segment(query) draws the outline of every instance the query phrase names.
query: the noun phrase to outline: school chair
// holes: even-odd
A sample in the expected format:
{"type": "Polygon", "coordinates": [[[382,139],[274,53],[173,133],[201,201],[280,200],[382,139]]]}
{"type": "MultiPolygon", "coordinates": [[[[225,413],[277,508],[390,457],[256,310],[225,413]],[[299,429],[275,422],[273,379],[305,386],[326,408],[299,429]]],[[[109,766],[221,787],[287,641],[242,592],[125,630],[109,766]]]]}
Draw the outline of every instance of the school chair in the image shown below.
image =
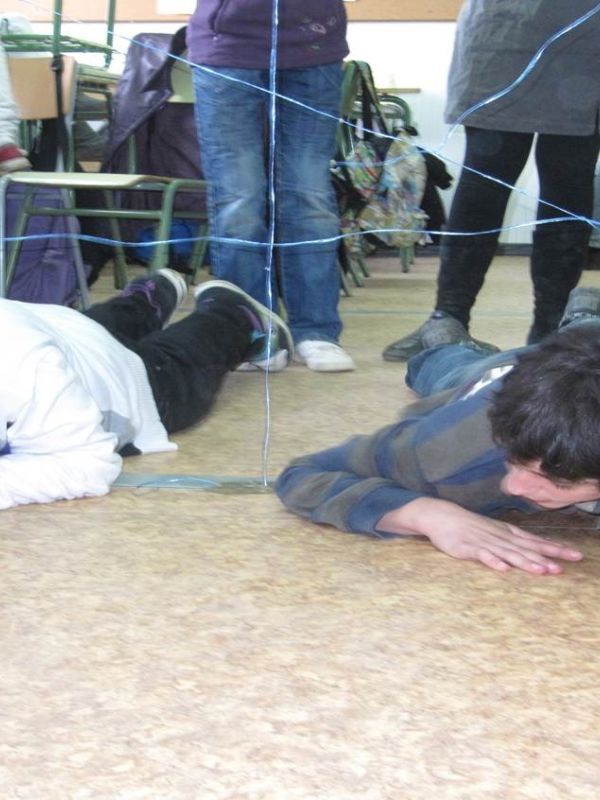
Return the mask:
{"type": "MultiPolygon", "coordinates": [[[[82,307],[89,307],[89,296],[84,266],[79,247],[77,217],[105,218],[109,223],[115,250],[114,265],[116,286],[121,287],[127,283],[126,260],[119,228],[119,220],[148,220],[156,223],[155,245],[149,267],[152,272],[167,265],[169,257],[169,241],[172,222],[176,218],[195,219],[199,222],[198,240],[204,243],[207,227],[204,180],[142,174],[133,171],[126,173],[73,172],[74,159],[72,135],[72,123],[77,87],[78,64],[72,56],[61,56],[62,78],[60,82],[60,102],[57,97],[55,73],[57,57],[16,57],[9,60],[13,92],[22,120],[35,123],[41,119],[57,119],[64,134],[64,141],[57,154],[56,172],[10,172],[0,179],[0,296],[7,296],[19,255],[20,241],[26,234],[28,219],[33,216],[64,216],[68,218],[75,251],[77,278],[82,307]],[[25,187],[23,203],[19,210],[11,242],[6,242],[6,191],[12,182],[25,187]],[[161,202],[159,209],[131,209],[123,207],[118,200],[124,192],[160,192],[161,202]],[[82,208],[76,206],[74,192],[78,190],[100,190],[106,205],[101,208],[82,208]],[[62,198],[62,206],[57,209],[36,205],[35,196],[37,187],[58,189],[62,198]],[[179,192],[191,192],[198,197],[198,211],[178,212],[175,208],[175,199],[179,192]]],[[[135,167],[135,152],[132,151],[131,167],[135,167]]]]}

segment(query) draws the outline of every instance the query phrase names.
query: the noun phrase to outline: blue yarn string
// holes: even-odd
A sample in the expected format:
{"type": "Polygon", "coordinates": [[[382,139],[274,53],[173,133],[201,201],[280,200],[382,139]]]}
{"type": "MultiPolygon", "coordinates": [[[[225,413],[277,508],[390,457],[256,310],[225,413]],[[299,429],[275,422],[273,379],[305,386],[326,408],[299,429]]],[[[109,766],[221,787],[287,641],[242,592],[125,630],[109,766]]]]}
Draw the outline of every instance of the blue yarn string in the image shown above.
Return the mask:
{"type": "MultiPolygon", "coordinates": [[[[186,64],[195,69],[200,69],[221,79],[239,83],[260,92],[269,93],[272,106],[271,123],[274,123],[274,104],[277,99],[294,104],[313,113],[336,119],[340,123],[367,133],[371,133],[381,138],[392,139],[396,137],[375,130],[367,129],[328,113],[311,107],[299,101],[276,92],[275,82],[272,77],[276,67],[278,16],[278,1],[273,0],[273,9],[271,47],[270,84],[268,89],[234,77],[219,75],[209,67],[197,65],[185,58],[170,53],[170,58],[186,64]]],[[[421,148],[433,155],[444,157],[442,151],[453,134],[468,116],[483,107],[505,96],[524,81],[538,65],[546,51],[558,40],[596,15],[600,10],[600,2],[590,10],[562,28],[545,41],[519,76],[506,87],[467,109],[450,129],[441,144],[434,149],[421,148]]],[[[570,218],[585,222],[594,228],[600,227],[600,221],[574,214],[568,210],[540,198],[534,198],[527,192],[490,175],[473,169],[446,157],[446,161],[504,186],[527,198],[534,200],[566,215],[556,221],[567,222],[570,218]]],[[[117,33],[113,30],[113,36],[130,44],[134,43],[133,39],[117,33]]],[[[138,45],[164,54],[164,49],[151,45],[134,42],[138,45]]],[[[20,0],[22,4],[31,6],[37,9],[44,8],[31,0],[20,0]]],[[[520,225],[502,227],[501,232],[521,227],[528,227],[528,222],[520,225]]],[[[115,245],[115,239],[92,239],[91,240],[115,245]]],[[[287,246],[287,242],[275,245],[274,240],[267,243],[271,254],[273,246],[287,246]]],[[[270,201],[271,214],[274,210],[274,184],[271,184],[273,195],[270,201]]],[[[169,239],[169,244],[190,241],[189,239],[169,239]]],[[[402,160],[405,156],[401,156],[397,159],[384,161],[380,164],[392,163],[397,160],[402,160]]],[[[295,246],[313,243],[308,241],[293,243],[295,246]]],[[[81,24],[81,20],[69,17],[70,21],[81,24]]],[[[210,241],[220,241],[214,237],[205,237],[210,241]]],[[[124,55],[116,47],[112,51],[124,55]]],[[[405,232],[404,229],[396,228],[396,232],[405,232]]],[[[358,233],[363,236],[373,231],[358,233]]],[[[269,280],[271,266],[267,267],[269,280]]],[[[274,127],[269,135],[274,137],[274,127]]],[[[233,243],[243,240],[227,240],[233,243]]],[[[271,291],[270,279],[268,291],[271,291]]],[[[339,161],[340,165],[347,163],[339,161]]],[[[12,242],[16,239],[6,239],[12,242]]],[[[321,240],[327,242],[333,239],[321,240]]],[[[60,15],[65,18],[61,11],[60,15]]]]}
{"type": "Polygon", "coordinates": [[[517,78],[507,86],[485,99],[475,104],[466,110],[454,124],[449,133],[449,138],[457,127],[463,124],[465,119],[470,115],[484,107],[500,99],[505,96],[526,80],[533,71],[540,61],[542,57],[555,42],[593,17],[600,9],[600,2],[598,4],[572,22],[568,24],[547,39],[544,43],[538,50],[517,78]]]}
{"type": "MultiPolygon", "coordinates": [[[[430,233],[449,236],[477,236],[525,229],[546,224],[585,221],[594,227],[600,227],[600,221],[593,220],[588,218],[572,215],[568,217],[557,217],[540,220],[535,220],[497,228],[480,231],[464,232],[450,232],[446,230],[429,230],[430,233]]],[[[325,238],[292,242],[274,243],[273,248],[293,248],[308,244],[331,243],[350,238],[358,238],[365,234],[361,231],[356,231],[325,238]]],[[[68,238],[65,233],[46,234],[36,234],[18,237],[6,237],[5,242],[47,240],[58,240],[68,238]]],[[[206,240],[237,244],[250,247],[267,248],[269,244],[250,240],[207,236],[202,238],[206,240]]],[[[181,241],[188,242],[197,240],[187,238],[185,239],[169,239],[146,243],[132,242],[121,242],[126,247],[152,247],[156,244],[173,244],[181,241]]],[[[115,240],[107,238],[85,234],[79,234],[77,240],[109,245],[114,244],[115,240]]],[[[399,232],[414,233],[414,229],[394,228],[377,228],[369,229],[368,233],[390,233],[399,232]]]]}
{"type": "MultiPolygon", "coordinates": [[[[288,243],[275,241],[276,202],[275,179],[275,158],[277,105],[278,101],[291,103],[311,112],[335,119],[338,123],[392,141],[395,137],[377,130],[365,129],[362,124],[355,124],[307,105],[277,92],[277,38],[279,23],[279,0],[272,0],[271,40],[268,89],[237,78],[217,74],[209,67],[197,65],[183,57],[170,54],[170,58],[188,65],[194,69],[200,69],[221,79],[239,83],[255,91],[267,93],[269,106],[268,216],[268,241],[264,243],[244,240],[210,236],[202,237],[184,237],[144,243],[134,242],[122,242],[123,246],[153,247],[157,244],[173,244],[194,242],[201,239],[266,248],[265,282],[269,310],[273,310],[272,276],[275,247],[295,247],[309,244],[331,242],[365,235],[368,231],[358,231],[323,239],[288,243]]],[[[591,9],[552,35],[539,49],[518,77],[507,86],[466,110],[449,130],[441,144],[435,149],[421,148],[432,154],[439,156],[451,137],[470,115],[500,99],[523,83],[536,68],[550,47],[568,33],[589,20],[600,11],[600,2],[591,9]]],[[[567,215],[551,219],[522,223],[484,231],[466,232],[429,231],[433,233],[448,236],[477,236],[527,228],[557,222],[584,221],[595,228],[600,227],[600,221],[576,215],[539,197],[538,202],[567,215]]],[[[262,485],[266,488],[270,483],[268,476],[268,461],[271,427],[271,404],[268,365],[265,375],[265,415],[262,457],[262,485]]],[[[41,234],[32,236],[6,237],[6,241],[65,239],[65,234],[41,234]]],[[[466,169],[506,187],[525,197],[531,197],[528,193],[492,176],[462,165],[466,169]]],[[[78,240],[111,245],[117,244],[115,239],[79,234],[78,240]]],[[[403,228],[371,229],[368,233],[414,232],[403,228]]],[[[271,340],[272,326],[270,322],[266,355],[268,364],[271,354],[271,340]]],[[[163,53],[163,49],[151,45],[134,42],[140,46],[163,53]]],[[[403,160],[404,156],[380,162],[381,166],[403,160]]],[[[133,38],[112,34],[131,45],[133,38]]],[[[40,7],[30,0],[21,0],[21,4],[40,7]]],[[[354,167],[353,163],[337,162],[338,166],[354,167]]],[[[446,158],[447,162],[460,166],[456,161],[446,158]]],[[[113,52],[121,52],[114,47],[113,52]]]]}
{"type": "MultiPolygon", "coordinates": [[[[269,88],[270,92],[268,181],[269,212],[268,241],[267,257],[265,270],[266,292],[269,311],[273,311],[272,273],[275,239],[276,212],[275,167],[276,124],[277,102],[276,90],[277,74],[277,44],[279,20],[279,0],[273,0],[272,7],[271,41],[269,71],[269,88]]],[[[271,355],[271,348],[272,320],[269,319],[267,351],[266,355],[267,363],[264,380],[265,415],[262,454],[262,474],[264,486],[268,486],[268,460],[270,443],[271,423],[271,405],[269,375],[269,363],[271,355]]]]}
{"type": "MultiPolygon", "coordinates": [[[[277,100],[294,104],[313,113],[336,119],[339,123],[385,139],[396,138],[380,131],[368,129],[307,105],[302,102],[278,93],[276,87],[277,37],[279,8],[277,0],[273,0],[269,88],[258,86],[235,77],[219,75],[209,67],[197,65],[185,58],[170,53],[170,58],[214,75],[220,79],[242,84],[256,91],[268,93],[271,111],[269,136],[270,146],[269,169],[269,241],[265,243],[250,242],[239,239],[221,239],[217,237],[186,237],[164,240],[169,244],[189,242],[203,238],[209,241],[223,241],[267,248],[267,263],[265,278],[268,282],[267,290],[270,305],[272,309],[272,296],[271,279],[274,247],[293,247],[315,243],[311,240],[289,243],[274,241],[275,194],[274,173],[274,153],[276,106],[277,100]]],[[[552,45],[571,31],[584,24],[600,11],[600,3],[552,35],[539,49],[518,77],[506,87],[469,108],[451,128],[439,147],[422,149],[447,161],[511,189],[524,197],[529,198],[556,210],[565,216],[547,220],[522,223],[484,232],[491,233],[521,229],[551,222],[583,221],[595,228],[600,228],[600,221],[574,214],[568,210],[540,198],[535,198],[527,192],[490,175],[465,166],[443,155],[443,149],[456,130],[469,115],[503,97],[526,80],[552,45]]],[[[164,49],[148,44],[142,44],[112,30],[113,37],[164,54],[164,49]]],[[[7,241],[60,238],[64,238],[64,234],[47,234],[38,236],[7,237],[7,241]]],[[[82,240],[112,245],[117,244],[114,239],[81,235],[77,237],[82,240]]],[[[367,232],[360,231],[316,241],[325,242],[337,241],[350,236],[364,236],[367,232]]],[[[481,235],[482,231],[453,234],[447,231],[429,231],[446,235],[481,235]]],[[[123,242],[123,246],[153,246],[158,243],[123,242]]],[[[31,0],[21,0],[21,4],[48,10],[31,0]]],[[[382,229],[381,232],[413,232],[402,228],[382,229]]],[[[68,18],[72,22],[81,24],[81,20],[68,18]]],[[[113,52],[125,55],[115,47],[113,52]]],[[[372,234],[381,231],[367,231],[372,234]]],[[[403,156],[393,160],[402,160],[403,156]]],[[[383,164],[393,161],[389,159],[383,164]]]]}

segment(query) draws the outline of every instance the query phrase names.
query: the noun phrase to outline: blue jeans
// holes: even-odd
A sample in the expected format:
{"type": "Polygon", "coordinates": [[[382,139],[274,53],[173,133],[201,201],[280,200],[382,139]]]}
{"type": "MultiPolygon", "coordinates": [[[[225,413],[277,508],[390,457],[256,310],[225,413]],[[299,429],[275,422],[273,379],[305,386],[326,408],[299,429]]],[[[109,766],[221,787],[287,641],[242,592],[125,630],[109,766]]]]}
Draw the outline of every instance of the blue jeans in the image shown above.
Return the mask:
{"type": "Polygon", "coordinates": [[[486,354],[465,345],[453,344],[439,346],[425,350],[411,358],[407,365],[406,384],[421,397],[427,397],[439,392],[458,387],[483,374],[488,370],[501,364],[513,363],[515,357],[529,348],[525,347],[516,348],[498,353],[486,354]]]}
{"type": "MultiPolygon", "coordinates": [[[[339,235],[339,217],[330,175],[330,162],[335,152],[341,90],[342,70],[340,62],[311,68],[277,70],[277,92],[331,115],[324,117],[283,100],[277,100],[275,116],[275,239],[278,244],[310,241],[314,243],[291,247],[276,247],[280,285],[290,327],[296,343],[310,338],[337,342],[342,326],[338,311],[340,284],[337,261],[338,241],[318,242],[339,235]]],[[[212,269],[215,277],[233,282],[263,304],[268,304],[269,290],[267,279],[269,194],[266,121],[268,117],[270,98],[269,93],[219,77],[229,76],[260,87],[269,88],[269,70],[211,68],[217,75],[194,68],[195,110],[204,172],[207,183],[212,236],[228,239],[243,239],[258,245],[211,241],[210,249],[212,269]]],[[[272,305],[276,306],[275,282],[272,271],[272,305]]]]}
{"type": "MultiPolygon", "coordinates": [[[[474,349],[468,345],[450,344],[427,349],[410,358],[407,365],[406,384],[421,397],[426,397],[448,389],[456,388],[482,375],[490,369],[501,365],[514,363],[520,354],[532,349],[535,345],[522,346],[490,355],[474,349]]],[[[584,325],[588,327],[591,335],[600,335],[600,319],[594,315],[587,315],[566,323],[564,327],[584,325]]]]}

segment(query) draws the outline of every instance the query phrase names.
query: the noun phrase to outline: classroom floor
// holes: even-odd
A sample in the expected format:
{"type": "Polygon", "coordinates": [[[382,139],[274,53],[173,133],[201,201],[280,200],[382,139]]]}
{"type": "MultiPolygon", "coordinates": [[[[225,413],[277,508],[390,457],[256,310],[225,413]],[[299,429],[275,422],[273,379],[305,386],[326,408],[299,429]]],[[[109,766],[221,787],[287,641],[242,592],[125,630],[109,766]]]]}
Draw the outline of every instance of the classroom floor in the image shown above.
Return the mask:
{"type": "MultiPolygon", "coordinates": [[[[108,497],[2,511],[0,754],[0,798],[8,800],[582,800],[600,797],[600,601],[600,541],[589,517],[544,515],[528,520],[529,529],[576,542],[587,556],[559,577],[535,578],[516,571],[501,575],[474,564],[453,560],[419,541],[384,542],[313,526],[289,514],[259,482],[264,472],[272,479],[293,456],[333,445],[349,435],[385,425],[411,395],[403,386],[403,367],[381,360],[382,347],[420,324],[432,303],[437,260],[423,251],[410,274],[402,274],[396,258],[371,259],[367,285],[341,300],[346,346],[358,364],[355,374],[315,374],[298,365],[270,377],[267,391],[263,374],[231,374],[209,420],[176,438],[180,451],[127,460],[123,482],[140,483],[139,488],[117,487],[108,497]],[[216,478],[210,491],[197,478],[216,478]]],[[[531,302],[526,258],[497,257],[476,308],[472,333],[503,346],[521,344],[528,328],[531,302]]],[[[111,292],[110,275],[93,291],[97,300],[111,292]]],[[[586,272],[582,283],[600,286],[600,272],[586,272]]]]}

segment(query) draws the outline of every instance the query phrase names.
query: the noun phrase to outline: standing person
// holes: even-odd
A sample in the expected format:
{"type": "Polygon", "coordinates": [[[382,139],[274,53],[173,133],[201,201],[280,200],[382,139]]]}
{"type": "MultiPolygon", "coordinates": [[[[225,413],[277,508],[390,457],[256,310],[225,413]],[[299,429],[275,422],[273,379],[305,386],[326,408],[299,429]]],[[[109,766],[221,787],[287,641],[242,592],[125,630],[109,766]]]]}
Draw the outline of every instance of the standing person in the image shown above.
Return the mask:
{"type": "Polygon", "coordinates": [[[232,284],[214,280],[202,284],[196,291],[196,307],[188,316],[164,328],[172,313],[183,300],[187,287],[181,275],[168,269],[134,279],[121,294],[82,313],[66,307],[0,299],[0,337],[4,345],[0,353],[0,510],[21,504],[106,494],[121,470],[121,455],[177,449],[167,435],[192,425],[208,413],[226,374],[244,361],[253,362],[262,353],[269,336],[273,349],[292,349],[291,334],[281,320],[232,284]]]}
{"type": "MultiPolygon", "coordinates": [[[[275,248],[281,292],[296,345],[295,359],[318,371],[343,371],[355,369],[351,357],[337,344],[342,327],[338,310],[340,283],[337,261],[339,218],[329,170],[334,155],[341,97],[342,59],[347,55],[346,16],[342,0],[280,0],[278,9],[276,82],[275,141],[275,237],[278,244],[309,242],[303,245],[275,248]]],[[[269,294],[266,277],[269,235],[267,125],[273,26],[273,0],[200,0],[187,28],[188,55],[195,66],[196,116],[203,166],[208,188],[211,223],[211,263],[215,276],[235,283],[260,302],[268,305],[269,294]],[[228,239],[248,241],[259,245],[222,241],[228,239]]],[[[270,369],[285,367],[272,361],[270,369]]],[[[273,299],[278,294],[272,280],[273,299]]]]}
{"type": "MultiPolygon", "coordinates": [[[[588,224],[572,217],[591,217],[593,206],[593,176],[599,148],[598,117],[600,106],[600,16],[596,13],[580,25],[551,43],[526,78],[504,95],[465,116],[466,148],[464,166],[449,215],[448,232],[477,234],[443,236],[435,310],[430,319],[416,331],[386,347],[382,356],[389,361],[404,361],[423,348],[422,335],[428,328],[445,326],[450,316],[468,329],[470,313],[496,250],[499,233],[477,233],[501,229],[509,195],[534,147],[540,190],[540,201],[537,212],[538,224],[534,233],[530,267],[534,298],[534,316],[527,342],[536,342],[556,329],[571,289],[578,283],[585,261],[590,230],[588,224]],[[508,187],[490,179],[486,175],[507,183],[508,187]],[[557,217],[565,219],[557,222],[544,222],[557,217]]],[[[458,20],[454,52],[449,75],[445,120],[451,124],[463,119],[465,112],[514,83],[549,38],[595,6],[595,0],[565,0],[522,2],[511,0],[466,0],[458,20]]]]}

